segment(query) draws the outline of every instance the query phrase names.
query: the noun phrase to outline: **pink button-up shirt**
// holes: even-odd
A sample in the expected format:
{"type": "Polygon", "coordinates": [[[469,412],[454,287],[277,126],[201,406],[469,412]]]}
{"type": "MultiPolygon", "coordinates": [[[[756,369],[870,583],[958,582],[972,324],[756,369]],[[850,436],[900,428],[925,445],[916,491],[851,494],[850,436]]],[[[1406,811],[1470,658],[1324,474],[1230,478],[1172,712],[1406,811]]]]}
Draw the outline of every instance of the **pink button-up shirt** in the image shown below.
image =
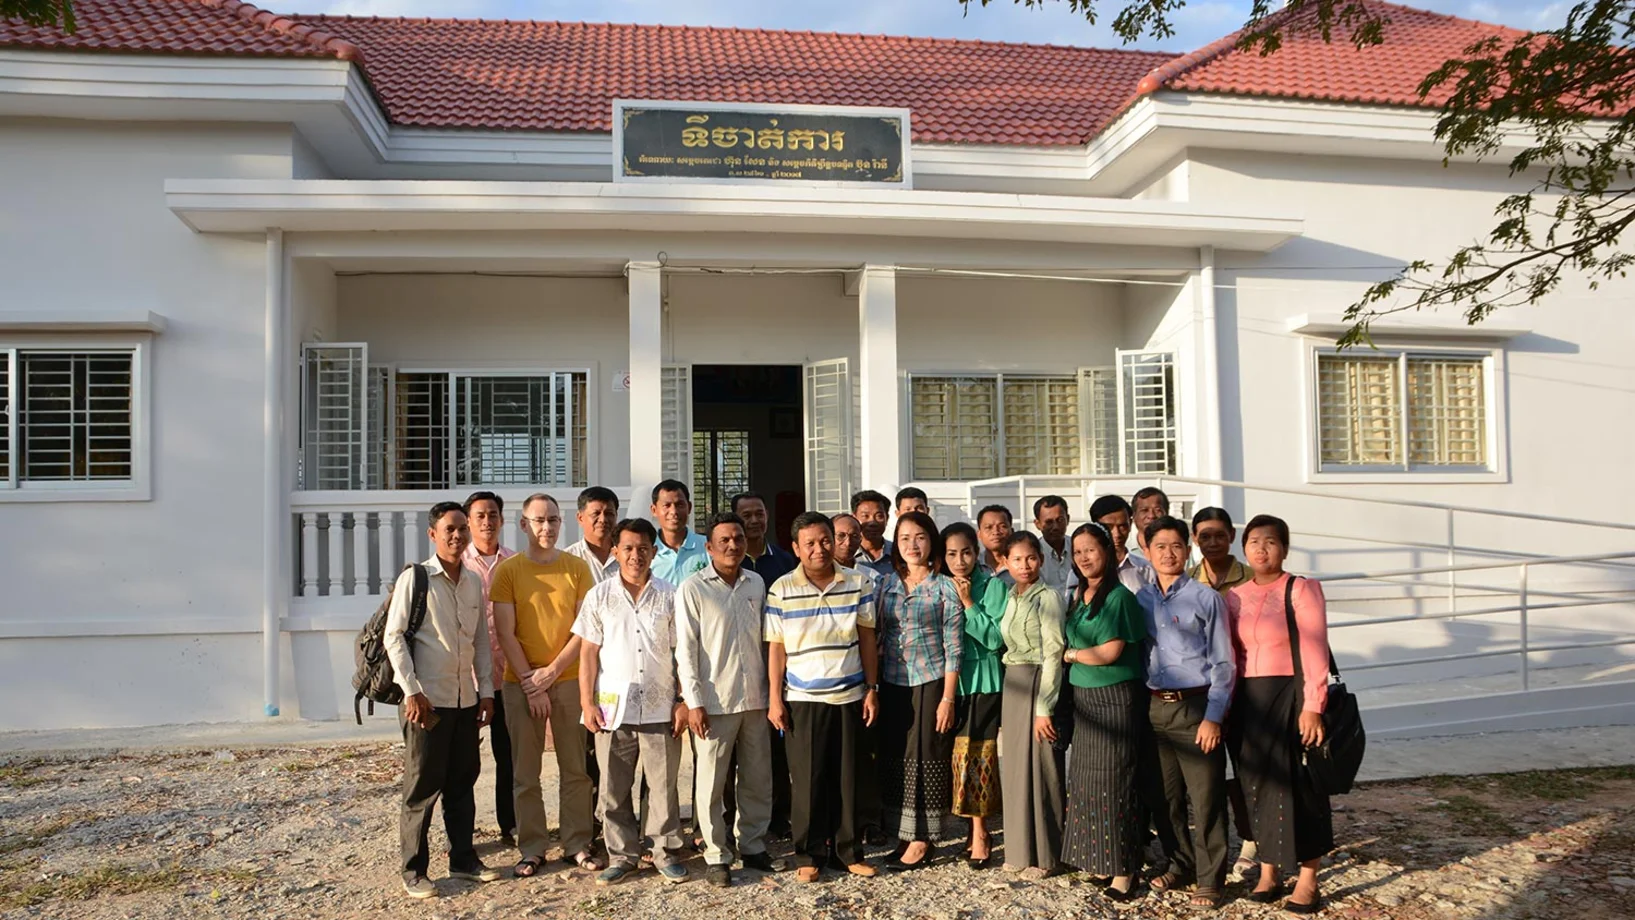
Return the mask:
{"type": "Polygon", "coordinates": [[[480,554],[473,543],[466,548],[462,558],[466,566],[481,577],[488,629],[488,637],[493,659],[493,685],[497,690],[502,686],[506,660],[498,641],[495,629],[493,604],[489,597],[492,574],[500,562],[516,553],[501,545],[491,562],[480,554]]]}
{"type": "MultiPolygon", "coordinates": [[[[1251,579],[1233,587],[1225,594],[1240,678],[1293,676],[1294,670],[1284,603],[1287,580],[1293,576],[1286,574],[1266,586],[1257,584],[1251,579]]],[[[1292,599],[1301,650],[1304,692],[1303,711],[1321,713],[1326,706],[1329,653],[1326,619],[1326,602],[1320,583],[1308,578],[1296,581],[1292,599]]]]}

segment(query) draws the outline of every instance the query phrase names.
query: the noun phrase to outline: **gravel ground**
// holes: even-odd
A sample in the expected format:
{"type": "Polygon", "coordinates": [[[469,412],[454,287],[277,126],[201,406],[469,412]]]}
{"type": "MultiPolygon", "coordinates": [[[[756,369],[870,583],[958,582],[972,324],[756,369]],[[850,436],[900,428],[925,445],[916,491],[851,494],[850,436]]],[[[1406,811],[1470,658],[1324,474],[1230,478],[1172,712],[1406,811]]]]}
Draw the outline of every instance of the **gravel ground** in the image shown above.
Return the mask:
{"type": "MultiPolygon", "coordinates": [[[[400,745],[373,743],[288,748],[14,756],[0,762],[0,917],[94,918],[159,917],[439,918],[523,917],[824,918],[1160,918],[1200,916],[1176,893],[1115,907],[1082,875],[1027,883],[997,868],[975,873],[958,860],[954,844],[941,846],[937,864],[906,876],[865,880],[828,874],[821,885],[799,885],[788,871],[769,876],[740,869],[729,891],[706,886],[697,856],[686,863],[694,875],[686,885],[664,886],[650,870],[612,889],[597,889],[590,874],[552,863],[536,879],[479,885],[442,878],[447,863],[433,855],[437,900],[410,903],[399,891],[394,865],[400,745]]],[[[1378,782],[1337,800],[1336,831],[1341,845],[1322,872],[1328,917],[1418,920],[1580,917],[1613,920],[1635,915],[1635,767],[1378,782]]],[[[499,847],[486,782],[479,792],[479,851],[490,864],[509,868],[517,854],[499,847]]],[[[1222,917],[1284,917],[1277,909],[1241,899],[1248,888],[1233,884],[1222,917]]],[[[432,852],[442,853],[441,828],[434,831],[432,852]]]]}

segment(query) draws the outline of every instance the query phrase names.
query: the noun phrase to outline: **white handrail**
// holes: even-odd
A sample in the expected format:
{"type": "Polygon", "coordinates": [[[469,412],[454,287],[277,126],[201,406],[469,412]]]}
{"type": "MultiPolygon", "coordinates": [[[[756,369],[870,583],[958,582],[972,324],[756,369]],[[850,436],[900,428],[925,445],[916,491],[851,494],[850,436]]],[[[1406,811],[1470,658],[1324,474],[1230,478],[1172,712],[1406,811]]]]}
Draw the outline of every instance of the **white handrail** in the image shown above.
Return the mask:
{"type": "Polygon", "coordinates": [[[1635,559],[1635,551],[1628,552],[1537,558],[1530,558],[1524,561],[1495,562],[1393,570],[1379,572],[1349,573],[1309,576],[1314,580],[1325,582],[1355,580],[1368,580],[1473,571],[1504,569],[1521,567],[1601,562],[1617,559],[1635,559]]]}

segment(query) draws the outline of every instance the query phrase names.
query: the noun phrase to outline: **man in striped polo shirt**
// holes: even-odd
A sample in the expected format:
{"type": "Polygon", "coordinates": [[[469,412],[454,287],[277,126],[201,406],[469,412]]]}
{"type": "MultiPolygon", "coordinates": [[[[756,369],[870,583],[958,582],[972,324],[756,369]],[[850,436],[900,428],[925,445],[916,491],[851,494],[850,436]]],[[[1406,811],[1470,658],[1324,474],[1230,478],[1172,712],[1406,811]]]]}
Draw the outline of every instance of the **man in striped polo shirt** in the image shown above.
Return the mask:
{"type": "Polygon", "coordinates": [[[834,533],[829,517],[809,511],[797,517],[792,528],[799,567],[778,579],[767,591],[765,623],[770,691],[768,719],[787,741],[792,791],[791,823],[798,880],[816,883],[823,865],[834,858],[855,875],[872,878],[878,871],[865,862],[858,820],[858,789],[865,749],[864,727],[874,724],[878,697],[878,663],[875,639],[875,597],[867,575],[835,566],[834,533]]]}

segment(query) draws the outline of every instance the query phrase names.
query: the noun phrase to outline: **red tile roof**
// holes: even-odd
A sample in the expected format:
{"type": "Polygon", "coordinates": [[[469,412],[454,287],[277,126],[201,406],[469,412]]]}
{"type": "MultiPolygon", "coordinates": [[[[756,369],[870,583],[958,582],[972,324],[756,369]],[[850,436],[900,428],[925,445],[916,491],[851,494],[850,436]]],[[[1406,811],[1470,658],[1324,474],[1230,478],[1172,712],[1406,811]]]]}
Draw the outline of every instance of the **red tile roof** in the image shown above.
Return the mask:
{"type": "Polygon", "coordinates": [[[358,47],[321,30],[237,0],[76,0],[74,7],[78,30],[70,36],[57,29],[24,25],[18,20],[0,19],[0,46],[67,50],[296,57],[333,57],[351,61],[359,59],[358,47]]]}
{"type": "Polygon", "coordinates": [[[606,132],[610,130],[613,98],[903,107],[912,109],[915,141],[980,144],[1059,145],[1086,143],[1127,98],[1143,74],[1170,58],[1169,54],[931,39],[739,29],[537,22],[311,17],[305,19],[366,48],[369,75],[394,123],[417,126],[606,132]]]}
{"type": "Polygon", "coordinates": [[[76,0],[77,34],[0,20],[0,46],[95,51],[337,58],[360,64],[392,123],[416,127],[609,132],[614,98],[884,106],[911,108],[916,142],[1044,146],[1085,144],[1140,95],[1162,89],[1379,104],[1419,105],[1416,87],[1425,74],[1481,36],[1512,30],[1369,0],[1390,18],[1383,46],[1356,51],[1340,32],[1327,44],[1296,21],[1282,50],[1268,57],[1237,51],[1232,35],[1184,57],[1162,53],[915,38],[738,29],[482,20],[281,16],[235,0],[76,0]]]}
{"type": "Polygon", "coordinates": [[[1387,19],[1382,44],[1359,49],[1350,43],[1344,26],[1335,26],[1331,41],[1325,42],[1315,28],[1315,7],[1287,15],[1284,46],[1269,56],[1236,49],[1237,33],[1162,65],[1142,81],[1139,91],[1144,94],[1160,89],[1357,103],[1413,106],[1441,104],[1450,86],[1422,102],[1417,91],[1422,78],[1478,40],[1495,35],[1507,38],[1521,37],[1522,31],[1373,0],[1363,6],[1387,19]]]}

